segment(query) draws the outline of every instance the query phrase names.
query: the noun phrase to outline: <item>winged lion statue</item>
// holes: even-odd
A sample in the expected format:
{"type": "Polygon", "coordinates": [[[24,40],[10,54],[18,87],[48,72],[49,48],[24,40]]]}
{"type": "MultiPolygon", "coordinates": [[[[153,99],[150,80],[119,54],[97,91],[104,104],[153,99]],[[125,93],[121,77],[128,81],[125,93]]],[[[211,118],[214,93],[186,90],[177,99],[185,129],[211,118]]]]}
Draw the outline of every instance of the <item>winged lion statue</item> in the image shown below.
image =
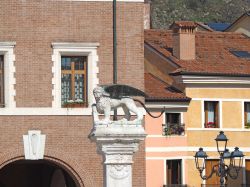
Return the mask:
{"type": "Polygon", "coordinates": [[[98,86],[93,90],[93,94],[95,98],[97,104],[93,104],[92,107],[93,114],[94,120],[96,123],[97,121],[101,124],[108,124],[112,122],[110,119],[111,111],[119,108],[120,106],[123,110],[125,115],[125,119],[126,121],[130,121],[131,116],[131,112],[133,112],[138,117],[134,120],[133,121],[134,123],[142,121],[143,117],[143,114],[141,110],[136,106],[135,101],[140,103],[144,108],[148,114],[152,117],[156,118],[161,116],[164,112],[164,110],[162,110],[160,115],[158,116],[153,116],[148,110],[144,104],[139,100],[131,97],[135,96],[139,96],[146,97],[147,95],[142,91],[133,87],[126,85],[118,84],[115,84],[111,85],[104,85],[98,86]],[[100,120],[99,121],[98,113],[100,114],[104,114],[104,119],[100,120]]]}

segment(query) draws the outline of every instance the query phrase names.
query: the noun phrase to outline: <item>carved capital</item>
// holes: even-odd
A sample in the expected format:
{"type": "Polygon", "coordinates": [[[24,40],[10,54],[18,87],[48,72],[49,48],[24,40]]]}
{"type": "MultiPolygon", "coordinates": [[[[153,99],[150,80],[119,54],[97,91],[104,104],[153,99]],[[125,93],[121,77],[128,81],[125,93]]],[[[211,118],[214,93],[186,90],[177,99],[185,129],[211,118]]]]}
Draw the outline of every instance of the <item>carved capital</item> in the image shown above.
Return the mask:
{"type": "Polygon", "coordinates": [[[116,155],[106,155],[106,158],[104,163],[107,164],[131,164],[133,163],[132,159],[132,155],[114,154],[116,155]]]}

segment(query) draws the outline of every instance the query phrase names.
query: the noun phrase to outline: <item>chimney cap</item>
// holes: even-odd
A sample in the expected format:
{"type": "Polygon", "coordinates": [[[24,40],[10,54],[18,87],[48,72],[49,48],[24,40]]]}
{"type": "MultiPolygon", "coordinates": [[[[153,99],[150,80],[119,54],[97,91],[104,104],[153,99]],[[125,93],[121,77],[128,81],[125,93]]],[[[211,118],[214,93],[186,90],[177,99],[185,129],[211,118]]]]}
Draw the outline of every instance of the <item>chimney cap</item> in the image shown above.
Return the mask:
{"type": "Polygon", "coordinates": [[[197,23],[193,21],[175,21],[170,27],[170,29],[181,29],[179,28],[184,29],[195,29],[197,27],[197,23]]]}

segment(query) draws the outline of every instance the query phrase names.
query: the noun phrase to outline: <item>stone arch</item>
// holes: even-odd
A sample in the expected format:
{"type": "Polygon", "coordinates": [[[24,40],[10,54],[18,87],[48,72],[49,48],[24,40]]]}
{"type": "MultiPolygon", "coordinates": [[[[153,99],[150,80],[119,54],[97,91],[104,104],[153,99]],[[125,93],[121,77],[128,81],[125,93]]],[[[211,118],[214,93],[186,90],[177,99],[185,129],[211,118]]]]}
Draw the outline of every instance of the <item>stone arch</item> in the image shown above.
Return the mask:
{"type": "MultiPolygon", "coordinates": [[[[62,152],[55,150],[47,150],[45,155],[44,156],[44,160],[50,161],[66,170],[72,177],[74,179],[78,186],[76,187],[95,187],[91,176],[78,164],[76,159],[69,157],[65,156],[62,152]]],[[[22,160],[26,159],[24,157],[23,150],[17,149],[13,150],[9,150],[4,152],[5,153],[0,154],[0,170],[5,166],[16,161],[22,160]]]]}

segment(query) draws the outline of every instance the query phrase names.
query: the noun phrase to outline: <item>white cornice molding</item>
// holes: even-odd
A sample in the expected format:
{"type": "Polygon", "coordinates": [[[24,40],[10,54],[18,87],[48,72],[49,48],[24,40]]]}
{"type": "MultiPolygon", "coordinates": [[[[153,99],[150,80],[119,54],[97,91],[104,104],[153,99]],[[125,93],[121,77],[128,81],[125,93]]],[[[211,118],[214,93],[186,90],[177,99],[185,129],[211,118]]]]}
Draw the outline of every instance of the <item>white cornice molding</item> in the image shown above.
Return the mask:
{"type": "Polygon", "coordinates": [[[151,102],[153,103],[146,102],[146,107],[150,109],[162,109],[164,107],[167,109],[172,109],[170,108],[176,109],[174,108],[179,108],[183,109],[188,108],[189,104],[189,102],[174,102],[168,101],[165,101],[161,102],[151,102]]]}
{"type": "Polygon", "coordinates": [[[181,75],[176,77],[178,82],[190,85],[201,84],[211,84],[209,85],[218,84],[229,84],[236,85],[234,84],[246,85],[250,85],[250,77],[241,77],[217,76],[203,76],[185,75],[181,75]]]}
{"type": "Polygon", "coordinates": [[[16,42],[0,42],[0,47],[3,48],[8,47],[9,48],[13,48],[16,44],[16,42]]]}
{"type": "Polygon", "coordinates": [[[62,48],[73,49],[77,48],[76,49],[94,48],[96,48],[100,46],[100,43],[95,42],[91,43],[88,42],[84,43],[79,43],[63,42],[56,42],[52,43],[53,50],[54,49],[59,49],[57,48],[61,49],[62,48]]]}

